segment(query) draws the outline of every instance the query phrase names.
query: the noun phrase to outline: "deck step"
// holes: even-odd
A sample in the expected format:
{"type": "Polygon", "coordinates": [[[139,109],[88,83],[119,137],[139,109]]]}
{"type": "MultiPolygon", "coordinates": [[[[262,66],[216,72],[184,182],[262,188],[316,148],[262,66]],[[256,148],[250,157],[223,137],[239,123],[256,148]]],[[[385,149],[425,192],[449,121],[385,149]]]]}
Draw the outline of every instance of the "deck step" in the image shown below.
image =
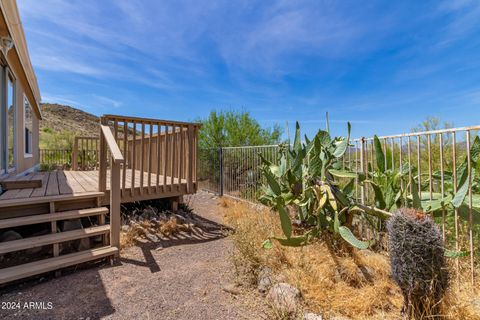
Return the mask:
{"type": "Polygon", "coordinates": [[[18,240],[9,241],[0,243],[0,254],[22,250],[35,247],[38,247],[50,244],[58,243],[94,236],[105,234],[109,233],[110,229],[110,225],[101,225],[103,226],[98,226],[75,230],[50,234],[46,235],[31,237],[18,240]]]}
{"type": "Polygon", "coordinates": [[[105,207],[99,207],[97,208],[93,208],[67,211],[35,215],[16,218],[13,218],[0,220],[0,229],[9,228],[17,226],[29,225],[54,221],[80,218],[90,216],[106,214],[110,211],[105,207]]]}
{"type": "Polygon", "coordinates": [[[71,266],[90,261],[114,255],[119,251],[116,247],[107,246],[99,248],[92,249],[60,256],[43,260],[32,262],[18,266],[0,269],[0,282],[1,284],[20,279],[51,271],[71,266]]]}
{"type": "Polygon", "coordinates": [[[38,188],[42,187],[42,180],[40,179],[33,179],[31,180],[6,180],[0,181],[0,186],[2,186],[3,190],[21,189],[38,188]]]}
{"type": "Polygon", "coordinates": [[[0,202],[0,208],[16,206],[30,205],[33,204],[45,203],[63,201],[76,200],[83,199],[96,198],[105,196],[105,192],[99,192],[95,191],[93,192],[86,192],[74,194],[70,194],[50,196],[44,196],[27,198],[2,200],[0,202]]]}

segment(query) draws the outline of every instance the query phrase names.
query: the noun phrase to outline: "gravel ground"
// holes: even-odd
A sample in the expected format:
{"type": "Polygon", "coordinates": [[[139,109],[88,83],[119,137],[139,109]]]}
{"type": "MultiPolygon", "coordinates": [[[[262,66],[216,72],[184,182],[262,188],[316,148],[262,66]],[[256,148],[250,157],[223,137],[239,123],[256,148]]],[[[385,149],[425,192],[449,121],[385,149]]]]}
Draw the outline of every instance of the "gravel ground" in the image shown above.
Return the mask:
{"type": "Polygon", "coordinates": [[[261,299],[250,290],[240,288],[238,293],[234,294],[225,291],[222,287],[234,284],[235,277],[229,258],[233,245],[221,226],[222,219],[218,213],[215,198],[209,194],[201,192],[186,200],[197,215],[218,225],[216,230],[209,229],[202,237],[172,237],[160,244],[146,242],[123,251],[119,262],[113,266],[103,264],[59,277],[33,281],[5,288],[1,297],[0,319],[116,319],[267,319],[268,311],[261,299]],[[28,304],[35,301],[36,305],[28,304]]]}

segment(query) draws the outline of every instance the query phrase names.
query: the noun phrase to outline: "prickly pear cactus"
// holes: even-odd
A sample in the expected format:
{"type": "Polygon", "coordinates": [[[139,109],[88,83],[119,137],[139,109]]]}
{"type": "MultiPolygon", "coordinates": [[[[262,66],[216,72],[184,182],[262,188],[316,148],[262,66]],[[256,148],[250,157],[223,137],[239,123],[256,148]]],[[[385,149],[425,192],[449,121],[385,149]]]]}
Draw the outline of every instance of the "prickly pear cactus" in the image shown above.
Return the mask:
{"type": "Polygon", "coordinates": [[[440,302],[448,286],[449,277],[445,259],[442,237],[438,227],[428,215],[414,209],[401,208],[387,222],[388,237],[392,276],[402,291],[404,298],[404,305],[402,312],[407,319],[431,319],[440,314],[440,302]]]}

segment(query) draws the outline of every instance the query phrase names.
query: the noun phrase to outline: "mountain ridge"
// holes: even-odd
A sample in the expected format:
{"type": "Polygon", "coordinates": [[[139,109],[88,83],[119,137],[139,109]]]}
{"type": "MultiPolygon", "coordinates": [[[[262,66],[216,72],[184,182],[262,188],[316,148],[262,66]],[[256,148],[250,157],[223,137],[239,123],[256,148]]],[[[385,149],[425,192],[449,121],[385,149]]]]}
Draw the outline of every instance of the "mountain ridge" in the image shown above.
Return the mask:
{"type": "Polygon", "coordinates": [[[50,131],[57,132],[64,132],[66,131],[74,133],[78,136],[93,136],[97,137],[99,134],[99,128],[100,118],[92,114],[71,106],[54,103],[42,103],[40,106],[43,118],[40,122],[40,132],[50,131]]]}

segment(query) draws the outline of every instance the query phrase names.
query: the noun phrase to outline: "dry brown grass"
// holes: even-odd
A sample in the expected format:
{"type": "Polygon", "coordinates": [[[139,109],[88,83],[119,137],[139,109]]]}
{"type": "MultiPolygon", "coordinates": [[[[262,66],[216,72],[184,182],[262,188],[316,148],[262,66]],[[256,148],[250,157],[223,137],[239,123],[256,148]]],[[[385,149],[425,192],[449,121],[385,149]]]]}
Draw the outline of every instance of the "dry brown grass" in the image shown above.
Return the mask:
{"type": "MultiPolygon", "coordinates": [[[[254,207],[249,204],[224,198],[219,201],[219,208],[223,212],[226,222],[235,228],[235,232],[232,236],[236,246],[236,252],[233,256],[233,261],[239,275],[254,283],[259,269],[264,266],[270,267],[279,277],[296,286],[301,290],[306,310],[322,314],[327,318],[336,315],[343,315],[355,319],[401,319],[400,312],[403,301],[401,292],[391,278],[388,257],[384,254],[352,250],[347,254],[332,253],[332,249],[327,246],[323,240],[299,248],[283,247],[275,243],[272,249],[266,250],[261,247],[262,241],[274,235],[281,235],[278,218],[263,207],[254,207]]],[[[480,319],[479,315],[475,313],[470,302],[476,297],[469,286],[462,284],[469,282],[462,278],[461,291],[455,285],[444,301],[444,317],[450,319],[480,319]]]]}

